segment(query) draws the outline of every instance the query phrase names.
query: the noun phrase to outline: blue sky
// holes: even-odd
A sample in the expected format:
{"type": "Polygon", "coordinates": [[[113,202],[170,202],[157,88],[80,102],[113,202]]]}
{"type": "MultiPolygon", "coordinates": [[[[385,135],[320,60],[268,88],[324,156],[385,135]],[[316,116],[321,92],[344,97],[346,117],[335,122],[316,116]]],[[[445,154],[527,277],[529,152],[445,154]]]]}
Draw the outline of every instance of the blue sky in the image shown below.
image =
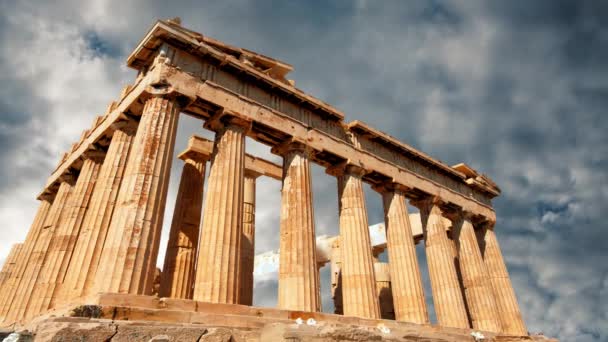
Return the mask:
{"type": "MultiPolygon", "coordinates": [[[[348,120],[362,120],[449,164],[465,162],[494,179],[504,192],[494,203],[498,217],[496,229],[529,330],[555,336],[564,341],[608,341],[608,229],[604,216],[608,209],[608,121],[605,117],[608,101],[608,3],[597,1],[303,1],[299,2],[230,0],[218,2],[192,1],[39,1],[0,1],[0,219],[4,226],[0,238],[0,263],[7,255],[11,244],[23,240],[36,208],[35,197],[62,154],[119,93],[122,86],[133,81],[135,74],[124,65],[126,57],[157,18],[181,17],[184,25],[206,35],[286,61],[296,68],[290,75],[298,87],[344,111],[348,120]]],[[[279,184],[269,180],[259,180],[256,250],[263,251],[277,248],[279,184]]],[[[335,180],[315,166],[313,181],[317,234],[337,234],[337,205],[335,180]]],[[[176,152],[183,148],[188,135],[195,133],[210,136],[193,118],[181,117],[176,152]]],[[[257,304],[270,305],[276,301],[275,279],[256,284],[257,304]]],[[[382,221],[380,196],[366,188],[370,223],[382,221]]],[[[180,165],[175,161],[164,227],[170,222],[180,165]]],[[[248,141],[248,150],[275,160],[266,147],[248,141]]],[[[327,274],[324,270],[324,307],[328,306],[327,274]]]]}

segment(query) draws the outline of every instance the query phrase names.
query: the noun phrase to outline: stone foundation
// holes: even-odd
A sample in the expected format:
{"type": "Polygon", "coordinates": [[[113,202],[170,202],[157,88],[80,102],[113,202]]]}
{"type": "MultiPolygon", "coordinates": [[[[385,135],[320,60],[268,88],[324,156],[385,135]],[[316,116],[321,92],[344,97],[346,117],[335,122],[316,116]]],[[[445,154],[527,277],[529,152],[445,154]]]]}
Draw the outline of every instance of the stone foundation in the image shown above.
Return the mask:
{"type": "MultiPolygon", "coordinates": [[[[473,330],[442,327],[434,325],[423,325],[386,320],[366,319],[329,314],[281,310],[272,308],[258,308],[240,305],[207,303],[190,300],[182,300],[144,296],[105,294],[91,300],[96,304],[65,307],[34,319],[25,326],[12,328],[21,334],[22,341],[32,337],[34,341],[224,341],[421,341],[429,342],[454,341],[474,341],[473,330]],[[307,324],[310,319],[315,320],[313,325],[307,324]],[[298,318],[302,319],[302,323],[298,324],[298,318]]],[[[541,336],[523,337],[506,336],[488,332],[481,332],[487,341],[554,341],[541,336]]]]}

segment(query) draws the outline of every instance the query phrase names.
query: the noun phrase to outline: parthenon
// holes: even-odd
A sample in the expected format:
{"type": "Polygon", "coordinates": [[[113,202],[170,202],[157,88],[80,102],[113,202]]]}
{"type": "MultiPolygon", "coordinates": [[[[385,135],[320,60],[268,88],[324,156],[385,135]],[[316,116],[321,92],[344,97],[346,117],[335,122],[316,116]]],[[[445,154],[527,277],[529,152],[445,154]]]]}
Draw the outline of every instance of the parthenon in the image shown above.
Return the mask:
{"type": "Polygon", "coordinates": [[[208,322],[211,313],[244,316],[254,319],[292,320],[297,317],[365,325],[384,324],[398,330],[405,322],[428,327],[431,323],[426,298],[432,298],[437,324],[454,336],[480,330],[488,336],[528,336],[495,232],[496,216],[491,202],[501,191],[491,179],[463,163],[449,166],[361,121],[346,122],[344,113],[296,88],[287,75],[293,68],[289,64],[188,30],[177,19],[157,21],[128,58],[127,65],[137,71],[137,77],[64,155],[38,196],[39,208],[23,243],[15,244],[0,274],[0,318],[2,326],[26,326],[40,317],[78,315],[82,308],[98,307],[99,312],[85,317],[189,323],[208,322]],[[280,216],[277,308],[252,308],[255,240],[256,178],[265,176],[282,182],[280,216]],[[158,293],[153,288],[178,122],[181,113],[201,120],[205,129],[216,133],[213,141],[194,136],[180,156],[183,166],[158,293]],[[332,256],[323,258],[317,250],[311,174],[312,163],[322,166],[336,179],[339,210],[339,235],[331,241],[332,256]],[[388,263],[380,263],[370,237],[368,216],[363,189],[364,182],[372,186],[383,202],[385,239],[380,249],[388,251],[388,263]],[[321,314],[319,267],[331,263],[336,314],[321,314]],[[245,152],[246,136],[270,147],[272,152],[284,159],[281,166],[245,152]],[[418,242],[424,246],[432,291],[425,293],[415,249],[418,242]],[[408,203],[421,211],[414,217],[408,211],[408,203]],[[416,217],[420,221],[413,225],[409,218],[416,217]]]}

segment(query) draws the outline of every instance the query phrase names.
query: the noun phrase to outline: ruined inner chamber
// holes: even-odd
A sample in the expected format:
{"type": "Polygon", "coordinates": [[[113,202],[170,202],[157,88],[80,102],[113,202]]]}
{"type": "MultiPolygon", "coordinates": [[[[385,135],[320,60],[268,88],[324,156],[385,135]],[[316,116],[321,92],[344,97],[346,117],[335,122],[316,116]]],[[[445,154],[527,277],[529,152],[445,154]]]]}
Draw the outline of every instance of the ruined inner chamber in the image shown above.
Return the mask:
{"type": "Polygon", "coordinates": [[[425,295],[432,297],[439,327],[455,341],[481,330],[489,337],[528,336],[494,231],[496,216],[490,200],[501,193],[494,181],[463,163],[450,167],[361,121],[347,122],[342,112],[296,88],[288,77],[291,65],[240,47],[231,46],[182,27],[178,20],[157,21],[127,60],[128,66],[139,71],[137,77],[63,156],[39,196],[40,206],[24,243],[16,246],[4,267],[0,295],[0,318],[4,326],[25,326],[50,315],[199,324],[222,321],[217,317],[240,316],[226,325],[290,322],[298,318],[374,327],[381,323],[396,331],[414,325],[432,335],[425,295]],[[282,182],[280,220],[280,252],[275,263],[279,273],[278,308],[252,308],[255,234],[255,186],[257,177],[269,177],[282,182]],[[179,113],[200,119],[216,135],[213,141],[194,136],[180,156],[183,166],[159,288],[154,287],[156,266],[179,113]],[[338,183],[339,237],[316,239],[310,171],[312,163],[322,166],[338,183]],[[369,183],[382,199],[386,219],[382,226],[369,226],[362,184],[369,183]],[[320,314],[319,267],[330,264],[335,314],[320,314]],[[283,158],[282,166],[245,153],[246,136],[271,147],[273,153],[283,158]],[[424,244],[433,293],[424,293],[414,245],[424,244]],[[377,255],[386,249],[389,263],[378,262],[377,255]],[[408,203],[420,209],[420,215],[408,213],[408,203]]]}

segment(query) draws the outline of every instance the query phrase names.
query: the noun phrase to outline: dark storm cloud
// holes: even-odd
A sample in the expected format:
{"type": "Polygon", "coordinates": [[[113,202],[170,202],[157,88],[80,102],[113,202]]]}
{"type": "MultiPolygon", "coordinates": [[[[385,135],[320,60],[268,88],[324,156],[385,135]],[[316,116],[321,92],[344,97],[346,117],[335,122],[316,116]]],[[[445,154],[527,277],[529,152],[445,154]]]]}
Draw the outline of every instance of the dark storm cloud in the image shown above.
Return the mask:
{"type": "MultiPolygon", "coordinates": [[[[134,75],[124,68],[124,60],[155,19],[179,16],[187,27],[235,45],[276,57],[296,66],[292,74],[297,86],[346,112],[347,120],[361,119],[447,163],[465,162],[494,179],[504,191],[494,202],[498,216],[497,231],[529,329],[568,340],[599,341],[607,340],[608,260],[605,244],[608,233],[603,215],[608,211],[608,120],[604,119],[608,102],[608,4],[597,1],[383,1],[286,2],[234,0],[202,4],[198,1],[166,2],[63,1],[58,4],[27,1],[0,4],[0,82],[0,163],[0,214],[11,232],[23,235],[34,209],[22,213],[20,208],[36,207],[33,198],[61,153],[134,75]]],[[[279,184],[266,180],[258,190],[256,251],[277,249],[279,184]]],[[[336,181],[315,166],[313,181],[317,235],[338,233],[336,181]]],[[[365,192],[371,224],[382,220],[381,197],[367,187],[365,192]]],[[[206,134],[195,119],[181,118],[177,153],[191,133],[206,134]]],[[[260,304],[276,302],[276,281],[268,280],[255,285],[260,304]]],[[[180,163],[174,162],[164,234],[170,221],[180,163]]],[[[430,293],[423,252],[419,254],[427,297],[430,293]]],[[[267,148],[248,143],[248,150],[271,158],[267,148]]],[[[6,255],[13,236],[3,234],[2,249],[6,255]]],[[[323,303],[329,301],[326,271],[323,284],[323,303]]]]}

